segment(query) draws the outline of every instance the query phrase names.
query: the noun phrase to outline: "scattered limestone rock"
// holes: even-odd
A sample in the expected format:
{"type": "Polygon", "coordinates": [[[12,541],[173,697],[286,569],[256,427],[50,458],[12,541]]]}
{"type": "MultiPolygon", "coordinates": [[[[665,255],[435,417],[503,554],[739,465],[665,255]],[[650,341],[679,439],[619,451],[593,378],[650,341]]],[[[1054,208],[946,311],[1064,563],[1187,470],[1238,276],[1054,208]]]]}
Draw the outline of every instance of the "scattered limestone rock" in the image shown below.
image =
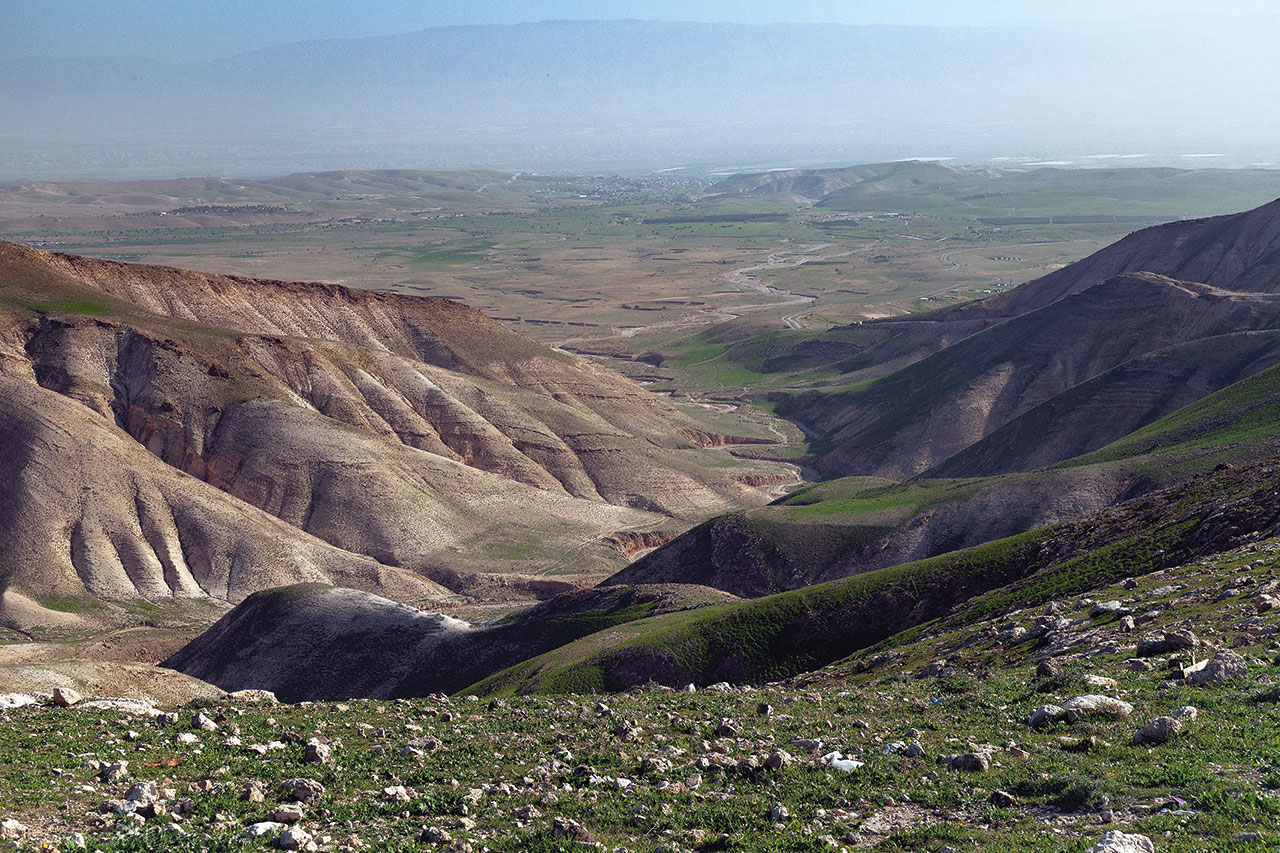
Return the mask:
{"type": "Polygon", "coordinates": [[[27,826],[12,818],[7,818],[0,821],[0,837],[7,839],[19,839],[27,830],[27,826]]]}
{"type": "Polygon", "coordinates": [[[125,799],[129,801],[149,803],[153,803],[160,799],[160,794],[155,782],[145,781],[136,783],[131,787],[125,795],[125,799]]]}
{"type": "Polygon", "coordinates": [[[990,802],[993,806],[1005,808],[1016,806],[1019,800],[1013,795],[1003,790],[998,789],[993,791],[989,798],[990,802]]]}
{"type": "Polygon", "coordinates": [[[953,667],[949,666],[945,660],[938,660],[930,663],[921,669],[915,676],[918,679],[943,676],[942,677],[953,675],[955,671],[953,667]]]}
{"type": "Polygon", "coordinates": [[[222,699],[237,702],[265,702],[271,704],[278,704],[278,700],[275,693],[269,690],[253,689],[245,689],[230,692],[223,694],[222,699]]]}
{"type": "Polygon", "coordinates": [[[8,693],[6,694],[0,694],[0,710],[7,710],[37,704],[39,700],[35,697],[28,694],[14,693],[8,693]]]}
{"type": "Polygon", "coordinates": [[[972,752],[952,756],[945,760],[949,769],[965,772],[984,772],[990,769],[990,756],[982,752],[972,752]]]}
{"type": "Polygon", "coordinates": [[[1028,722],[1031,727],[1038,728],[1049,724],[1065,716],[1067,712],[1062,706],[1052,704],[1048,704],[1036,708],[1031,711],[1028,722]]]}
{"type": "Polygon", "coordinates": [[[882,753],[886,755],[897,754],[909,758],[916,758],[923,757],[925,753],[921,745],[913,741],[895,741],[885,745],[882,749],[882,753]]]}
{"type": "Polygon", "coordinates": [[[1062,751],[1075,752],[1087,752],[1097,749],[1109,748],[1110,744],[1094,735],[1089,735],[1083,738],[1064,736],[1058,737],[1055,742],[1062,751]]]}
{"type": "Polygon", "coordinates": [[[192,719],[192,727],[206,731],[213,731],[219,728],[217,723],[203,712],[197,712],[192,719]]]}
{"type": "Polygon", "coordinates": [[[53,700],[54,704],[62,707],[70,707],[82,701],[82,697],[78,692],[71,688],[64,688],[60,687],[53,690],[53,700]]]}
{"type": "Polygon", "coordinates": [[[1184,726],[1179,719],[1168,716],[1161,716],[1150,721],[1134,735],[1134,744],[1162,744],[1181,734],[1184,726]]]}
{"type": "Polygon", "coordinates": [[[1244,658],[1237,653],[1228,649],[1219,649],[1211,660],[1187,675],[1187,681],[1192,684],[1199,685],[1217,685],[1243,678],[1248,677],[1248,666],[1244,658]]]}
{"type": "Polygon", "coordinates": [[[1053,658],[1044,658],[1037,664],[1036,673],[1036,678],[1041,679],[1057,676],[1061,674],[1063,670],[1060,662],[1053,658]]]}
{"type": "Polygon", "coordinates": [[[775,750],[764,760],[764,768],[774,770],[782,769],[790,765],[793,761],[792,755],[784,750],[775,750]]]}
{"type": "Polygon", "coordinates": [[[271,821],[262,821],[251,824],[246,827],[246,834],[251,838],[259,838],[272,833],[277,832],[285,828],[284,824],[271,821]]]}
{"type": "Polygon", "coordinates": [[[1149,634],[1141,638],[1137,646],[1137,655],[1144,657],[1169,653],[1183,649],[1192,648],[1199,645],[1199,640],[1192,631],[1182,630],[1175,631],[1165,631],[1159,634],[1149,634]]]}
{"type": "Polygon", "coordinates": [[[239,796],[240,800],[250,802],[265,802],[266,792],[266,785],[262,781],[256,780],[251,780],[246,783],[239,796]]]}
{"type": "Polygon", "coordinates": [[[332,748],[327,744],[313,738],[306,743],[303,755],[303,762],[311,764],[326,764],[332,762],[332,748]]]}
{"type": "Polygon", "coordinates": [[[291,824],[296,823],[304,817],[303,806],[299,803],[287,803],[276,807],[269,815],[269,820],[285,824],[291,824]]]}
{"type": "Polygon", "coordinates": [[[742,727],[734,721],[729,719],[723,719],[717,726],[714,731],[715,737],[734,737],[742,732],[742,727]]]}
{"type": "Polygon", "coordinates": [[[133,716],[156,718],[161,712],[148,702],[139,699],[125,698],[104,698],[102,699],[82,701],[76,705],[78,710],[92,710],[115,711],[133,716]]]}
{"type": "Polygon", "coordinates": [[[283,850],[291,850],[314,851],[318,849],[318,845],[314,841],[310,833],[301,827],[292,826],[285,829],[276,840],[275,846],[283,850]]]}
{"type": "Polygon", "coordinates": [[[1117,831],[1109,831],[1093,846],[1085,853],[1154,853],[1155,849],[1153,842],[1147,836],[1135,834],[1127,834],[1117,831]]]}
{"type": "Polygon", "coordinates": [[[453,841],[452,835],[446,830],[439,827],[432,826],[425,827],[419,835],[418,840],[430,843],[439,844],[447,844],[453,841]]]}
{"type": "Polygon", "coordinates": [[[1181,706],[1172,713],[1172,716],[1177,719],[1192,722],[1196,720],[1198,716],[1198,709],[1193,706],[1181,706]]]}
{"type": "Polygon", "coordinates": [[[323,785],[315,780],[307,778],[290,778],[279,783],[278,789],[283,799],[304,803],[312,803],[317,801],[326,793],[323,785]]]}
{"type": "Polygon", "coordinates": [[[594,834],[580,823],[571,819],[559,816],[554,818],[552,828],[553,836],[560,838],[567,838],[574,841],[590,844],[597,842],[594,834]]]}
{"type": "Polygon", "coordinates": [[[98,772],[97,777],[100,781],[109,784],[116,782],[127,775],[129,763],[126,759],[103,765],[98,772]]]}
{"type": "Polygon", "coordinates": [[[1127,719],[1131,714],[1133,709],[1132,705],[1119,699],[1096,694],[1088,694],[1072,698],[1062,706],[1069,722],[1089,716],[1106,716],[1118,719],[1127,719]]]}

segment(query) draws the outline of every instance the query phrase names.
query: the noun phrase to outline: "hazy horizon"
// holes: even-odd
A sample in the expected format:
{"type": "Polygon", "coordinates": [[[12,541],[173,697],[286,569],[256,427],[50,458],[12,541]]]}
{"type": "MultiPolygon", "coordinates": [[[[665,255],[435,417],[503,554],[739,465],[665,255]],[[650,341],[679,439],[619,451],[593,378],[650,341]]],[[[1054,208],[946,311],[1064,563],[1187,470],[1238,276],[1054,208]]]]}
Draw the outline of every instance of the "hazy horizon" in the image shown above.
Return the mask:
{"type": "Polygon", "coordinates": [[[110,5],[4,1],[6,28],[0,35],[0,111],[19,118],[0,130],[0,180],[114,179],[196,176],[261,177],[301,171],[384,168],[642,172],[685,167],[706,171],[839,165],[913,158],[1011,164],[1273,168],[1280,165],[1280,117],[1275,106],[1280,19],[1265,2],[1230,2],[1216,15],[1190,15],[1193,3],[1091,2],[1065,8],[1003,2],[745,4],[554,0],[474,4],[469,9],[420,9],[409,3],[355,4],[280,2],[259,13],[241,1],[212,6],[132,0],[110,5]]]}
{"type": "Polygon", "coordinates": [[[1199,0],[1080,0],[1068,5],[1027,0],[911,0],[788,0],[782,3],[765,0],[482,0],[460,6],[404,0],[276,0],[268,5],[246,0],[228,0],[215,4],[184,0],[117,0],[108,4],[72,0],[0,0],[5,26],[0,32],[0,56],[15,58],[78,58],[137,57],[180,64],[232,57],[243,53],[305,41],[401,35],[435,27],[467,25],[505,25],[565,20],[635,20],[766,25],[780,23],[954,27],[1022,26],[1052,29],[1135,25],[1189,18],[1227,18],[1248,15],[1272,17],[1280,14],[1272,0],[1219,0],[1210,14],[1199,0]]]}

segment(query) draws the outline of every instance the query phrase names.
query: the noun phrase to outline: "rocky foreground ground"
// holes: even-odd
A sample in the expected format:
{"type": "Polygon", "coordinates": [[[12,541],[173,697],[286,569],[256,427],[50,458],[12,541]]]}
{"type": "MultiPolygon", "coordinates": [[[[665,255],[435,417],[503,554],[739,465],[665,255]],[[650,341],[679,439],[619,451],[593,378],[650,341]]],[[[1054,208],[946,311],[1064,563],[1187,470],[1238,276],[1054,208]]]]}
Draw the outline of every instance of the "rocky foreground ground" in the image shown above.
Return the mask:
{"type": "Polygon", "coordinates": [[[258,693],[237,694],[162,711],[141,702],[98,702],[67,691],[0,696],[0,832],[16,849],[163,850],[793,850],[1200,851],[1263,849],[1280,842],[1280,543],[1263,539],[1230,553],[976,624],[932,623],[814,674],[766,686],[649,687],[611,696],[432,696],[413,700],[280,704],[258,693]]]}

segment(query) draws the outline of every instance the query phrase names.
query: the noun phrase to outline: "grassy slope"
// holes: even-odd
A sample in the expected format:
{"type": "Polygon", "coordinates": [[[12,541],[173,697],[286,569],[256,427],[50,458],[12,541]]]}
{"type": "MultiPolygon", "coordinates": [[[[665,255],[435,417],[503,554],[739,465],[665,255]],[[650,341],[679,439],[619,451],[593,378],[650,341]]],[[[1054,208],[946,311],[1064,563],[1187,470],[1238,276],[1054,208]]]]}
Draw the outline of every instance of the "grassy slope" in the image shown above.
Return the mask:
{"type": "Polygon", "coordinates": [[[665,683],[771,680],[812,669],[912,627],[959,610],[975,620],[1014,606],[1025,606],[1076,593],[1232,545],[1249,532],[1271,529],[1278,513],[1272,498],[1280,477],[1272,461],[1238,469],[1224,469],[1119,506],[1097,517],[1045,528],[960,551],[702,613],[685,613],[634,624],[631,630],[644,632],[601,652],[589,645],[572,644],[486,679],[473,688],[484,693],[530,692],[576,685],[619,690],[652,679],[665,683]]]}
{"type": "Polygon", "coordinates": [[[27,848],[72,849],[63,839],[78,831],[103,852],[267,849],[274,832],[257,842],[245,838],[245,826],[268,818],[280,780],[308,776],[326,788],[319,801],[304,808],[303,828],[338,843],[352,830],[373,850],[420,851],[423,826],[445,827],[455,838],[496,851],[564,851],[577,845],[553,831],[555,818],[575,820],[612,850],[815,851],[843,845],[889,853],[942,849],[1079,853],[1110,829],[1150,836],[1162,853],[1219,853],[1250,848],[1230,839],[1241,831],[1261,833],[1260,850],[1280,842],[1280,763],[1269,746],[1280,737],[1276,664],[1264,638],[1247,638],[1236,626],[1259,585],[1273,585],[1280,565],[1280,541],[1271,539],[1096,591],[1099,600],[1120,599],[1138,612],[1158,612],[1149,630],[1193,622],[1199,637],[1238,648],[1249,662],[1249,678],[1208,689],[1170,682],[1162,655],[1143,673],[1127,666],[1138,635],[1122,633],[1114,617],[1089,618],[1089,598],[1056,600],[1070,625],[1047,642],[1009,642],[1011,628],[1032,629],[1041,611],[1019,610],[994,621],[945,620],[788,683],[687,694],[651,687],[615,696],[520,696],[494,702],[428,699],[267,706],[203,699],[184,707],[176,724],[37,705],[6,713],[0,746],[11,759],[0,765],[7,814],[24,823],[27,848]],[[1025,723],[1031,708],[1099,691],[1133,705],[1132,719],[1094,717],[1033,730],[1025,723]],[[180,834],[167,813],[138,822],[96,808],[140,779],[175,789],[170,810],[183,800],[180,834]],[[1189,704],[1199,713],[1183,735],[1161,746],[1133,744],[1132,735],[1146,721],[1189,704]],[[992,766],[983,774],[948,770],[940,757],[975,749],[990,753],[992,766]],[[99,785],[80,761],[129,759],[130,777],[99,785]],[[198,744],[174,743],[198,709],[222,721],[221,731],[194,731],[198,744]],[[333,739],[332,761],[308,765],[301,740],[317,735],[333,739]],[[849,774],[821,766],[820,755],[836,749],[865,763],[849,774]],[[1036,678],[1035,660],[1051,654],[1065,665],[1062,676],[1036,678]],[[885,744],[905,739],[921,745],[919,758],[884,753],[885,744]],[[249,779],[266,782],[267,802],[257,804],[239,796],[249,779]],[[777,748],[794,757],[782,770],[763,770],[760,762],[777,748]],[[401,748],[419,734],[440,744],[425,756],[401,748]],[[920,678],[922,665],[944,658],[954,673],[920,678]],[[289,741],[261,758],[247,747],[273,740],[289,741]],[[714,732],[722,720],[732,720],[742,731],[726,738],[714,732]],[[995,789],[1013,793],[1013,805],[992,804],[995,789]],[[1090,686],[1085,675],[1115,678],[1116,686],[1090,686]],[[396,802],[383,789],[403,784],[406,802],[396,802]],[[799,737],[822,740],[811,752],[795,742],[799,737]],[[773,705],[770,716],[756,714],[760,701],[773,705]],[[787,807],[788,817],[771,816],[775,803],[787,807]],[[242,744],[225,741],[234,723],[242,744]]]}
{"type": "MultiPolygon", "coordinates": [[[[1100,490],[1137,491],[1170,486],[1224,463],[1243,463],[1280,452],[1280,369],[1279,365],[1222,389],[1102,449],[1045,470],[965,479],[922,479],[901,483],[866,477],[849,477],[813,484],[764,507],[707,522],[624,571],[620,582],[644,581],[647,562],[671,559],[688,579],[707,584],[712,572],[742,565],[743,554],[712,553],[711,543],[691,549],[689,536],[720,542],[732,537],[750,542],[746,559],[755,561],[751,570],[769,579],[773,591],[829,576],[855,552],[915,525],[927,524],[941,512],[972,504],[976,519],[1007,494],[1050,497],[1094,481],[1100,490]],[[687,549],[689,554],[671,558],[678,549],[687,549]]],[[[1032,530],[1039,508],[1026,498],[1006,507],[1007,534],[1032,530]]]]}

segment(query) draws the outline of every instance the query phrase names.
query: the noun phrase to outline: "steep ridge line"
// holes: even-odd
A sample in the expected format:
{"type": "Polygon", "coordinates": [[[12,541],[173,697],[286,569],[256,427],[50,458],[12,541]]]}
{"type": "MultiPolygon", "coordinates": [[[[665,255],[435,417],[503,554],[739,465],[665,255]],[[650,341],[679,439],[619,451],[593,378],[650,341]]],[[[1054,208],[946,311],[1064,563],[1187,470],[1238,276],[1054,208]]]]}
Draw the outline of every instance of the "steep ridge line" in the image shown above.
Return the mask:
{"type": "MultiPolygon", "coordinates": [[[[1001,427],[1093,378],[1153,351],[1227,334],[1280,328],[1280,303],[1272,294],[1234,293],[1200,283],[1177,281],[1151,273],[1128,273],[1108,280],[963,339],[860,390],[834,394],[814,392],[787,400],[777,410],[816,431],[826,452],[815,466],[824,473],[872,475],[901,479],[921,474],[991,435],[1001,427]],[[1145,319],[1141,328],[1132,321],[1138,315],[1145,319]]],[[[1139,426],[1191,401],[1176,395],[1149,401],[1149,408],[1138,416],[1139,426]]],[[[1122,434],[1101,420],[1080,425],[1086,432],[1102,428],[1092,449],[1122,434]]],[[[1228,371],[1223,378],[1232,381],[1239,376],[1228,371]]],[[[1059,461],[1061,457],[1042,460],[1041,465],[1059,461]]]]}

